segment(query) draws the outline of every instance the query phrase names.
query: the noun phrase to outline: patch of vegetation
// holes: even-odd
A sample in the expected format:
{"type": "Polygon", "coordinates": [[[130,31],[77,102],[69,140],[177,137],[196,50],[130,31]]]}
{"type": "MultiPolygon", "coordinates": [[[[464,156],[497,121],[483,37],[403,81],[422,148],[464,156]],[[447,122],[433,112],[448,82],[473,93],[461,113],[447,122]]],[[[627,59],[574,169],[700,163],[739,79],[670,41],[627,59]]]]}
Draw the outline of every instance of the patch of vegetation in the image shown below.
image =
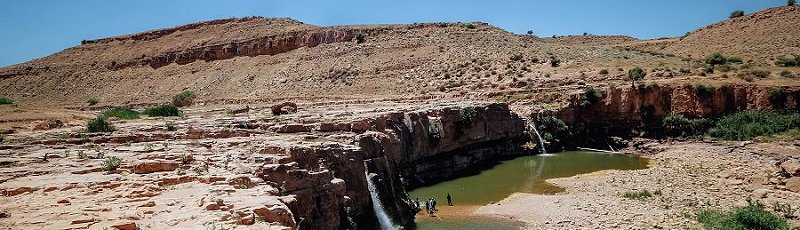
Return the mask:
{"type": "Polygon", "coordinates": [[[696,93],[699,97],[709,97],[714,95],[716,91],[715,87],[711,86],[707,86],[702,84],[698,84],[694,86],[696,93]]]}
{"type": "Polygon", "coordinates": [[[740,10],[737,10],[730,13],[729,18],[734,18],[741,17],[745,15],[744,11],[740,10]]]}
{"type": "Polygon", "coordinates": [[[604,75],[610,74],[608,73],[610,72],[606,69],[603,69],[599,71],[599,74],[604,75]]]}
{"type": "Polygon", "coordinates": [[[362,33],[358,33],[355,37],[355,40],[357,44],[360,44],[365,42],[366,40],[366,35],[362,33]]]}
{"type": "Polygon", "coordinates": [[[103,162],[101,164],[101,168],[105,171],[111,172],[117,170],[120,166],[122,162],[122,159],[116,156],[110,156],[105,158],[103,162]]]}
{"type": "Polygon", "coordinates": [[[721,138],[729,140],[749,140],[758,136],[770,136],[774,134],[783,132],[791,129],[800,128],[800,114],[794,113],[785,114],[776,112],[750,111],[742,111],[724,117],[717,122],[715,126],[706,133],[713,137],[721,138]]]}
{"type": "Polygon", "coordinates": [[[116,117],[124,120],[128,120],[139,119],[141,114],[137,111],[127,108],[111,108],[104,110],[101,114],[105,117],[116,117]]]}
{"type": "Polygon", "coordinates": [[[176,106],[167,104],[163,104],[161,105],[145,109],[142,113],[148,116],[153,117],[160,117],[179,116],[181,115],[181,111],[176,106]]]}
{"type": "Polygon", "coordinates": [[[729,229],[733,230],[762,229],[789,230],[789,225],[785,219],[780,217],[765,209],[763,204],[756,202],[751,202],[746,206],[727,211],[705,210],[701,210],[697,217],[697,221],[701,223],[705,229],[729,229]]]}
{"type": "Polygon", "coordinates": [[[717,52],[710,55],[705,58],[705,63],[706,63],[712,66],[712,67],[718,65],[723,65],[729,63],[742,63],[741,59],[737,57],[724,57],[721,53],[717,52]]]}
{"type": "Polygon", "coordinates": [[[472,24],[467,24],[466,27],[468,29],[476,29],[476,26],[472,24]]]}
{"type": "Polygon", "coordinates": [[[180,107],[189,106],[193,104],[193,101],[196,97],[196,95],[193,91],[185,90],[174,96],[173,97],[173,105],[180,107]]]}
{"type": "Polygon", "coordinates": [[[642,80],[646,77],[647,73],[646,70],[643,69],[639,67],[637,67],[628,71],[628,77],[631,81],[632,83],[632,87],[635,87],[635,82],[641,80],[642,80]]]}
{"type": "Polygon", "coordinates": [[[777,110],[781,110],[785,108],[786,107],[787,97],[788,92],[786,90],[779,88],[775,89],[773,89],[769,92],[769,96],[768,98],[773,109],[777,110]]]}
{"type": "Polygon", "coordinates": [[[736,76],[744,80],[749,82],[756,78],[767,78],[771,73],[771,72],[764,70],[752,70],[748,72],[741,72],[736,76]]]}
{"type": "MultiPolygon", "coordinates": [[[[551,146],[561,146],[563,145],[562,141],[566,140],[571,134],[570,127],[562,120],[552,116],[543,116],[539,117],[533,117],[532,119],[535,125],[537,130],[545,141],[550,143],[551,146]]],[[[530,139],[535,140],[535,137],[530,139]]]]}
{"type": "Polygon", "coordinates": [[[788,0],[787,2],[787,6],[792,6],[796,5],[796,0],[788,0]]]}
{"type": "Polygon", "coordinates": [[[514,54],[516,55],[512,55],[510,58],[511,61],[519,61],[523,59],[523,56],[520,54],[514,54]]]}
{"type": "Polygon", "coordinates": [[[103,132],[112,132],[114,129],[113,125],[108,121],[106,117],[100,115],[95,118],[91,119],[87,122],[86,129],[86,131],[90,133],[103,132]]]}
{"type": "Polygon", "coordinates": [[[177,129],[174,122],[169,121],[165,123],[165,128],[166,126],[167,131],[176,131],[177,129]]]}
{"type": "Polygon", "coordinates": [[[780,76],[787,78],[794,78],[796,77],[791,71],[785,70],[780,73],[780,76]]]}
{"type": "Polygon", "coordinates": [[[646,189],[645,189],[641,191],[633,191],[625,192],[622,196],[629,199],[640,200],[645,200],[656,195],[661,195],[661,191],[659,190],[652,192],[652,193],[646,189]]]}
{"type": "Polygon", "coordinates": [[[662,119],[662,126],[664,130],[664,134],[668,136],[678,137],[679,136],[696,136],[701,135],[707,131],[713,124],[710,120],[704,118],[692,119],[687,118],[682,115],[668,115],[662,119]]]}
{"type": "Polygon", "coordinates": [[[777,63],[774,63],[778,66],[787,67],[793,67],[800,66],[800,55],[792,55],[795,57],[791,58],[782,58],[775,62],[777,63]]]}
{"type": "Polygon", "coordinates": [[[602,100],[602,93],[590,86],[585,88],[581,96],[580,102],[580,106],[585,107],[590,107],[598,103],[602,100]]]}
{"type": "Polygon", "coordinates": [[[561,60],[554,57],[551,57],[550,61],[551,67],[559,67],[561,63],[561,60]]]}
{"type": "Polygon", "coordinates": [[[0,105],[10,104],[14,104],[16,102],[12,99],[4,96],[0,96],[0,105]]]}
{"type": "Polygon", "coordinates": [[[463,121],[467,123],[472,123],[473,119],[476,117],[477,113],[475,107],[469,106],[467,107],[465,107],[460,110],[460,114],[463,121]]]}
{"type": "Polygon", "coordinates": [[[91,98],[87,100],[87,104],[90,106],[93,106],[99,103],[99,101],[95,98],[91,98]]]}

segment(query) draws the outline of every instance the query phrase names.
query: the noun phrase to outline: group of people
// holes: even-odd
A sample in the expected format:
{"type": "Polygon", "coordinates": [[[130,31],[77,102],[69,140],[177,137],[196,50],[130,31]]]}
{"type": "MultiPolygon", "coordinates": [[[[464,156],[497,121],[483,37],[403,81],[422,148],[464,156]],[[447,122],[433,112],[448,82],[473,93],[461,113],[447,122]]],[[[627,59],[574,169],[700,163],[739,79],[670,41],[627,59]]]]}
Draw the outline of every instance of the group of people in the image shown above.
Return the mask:
{"type": "MultiPolygon", "coordinates": [[[[437,211],[436,206],[437,202],[435,198],[429,198],[426,203],[425,209],[429,216],[434,216],[437,211]]],[[[421,206],[419,198],[416,198],[415,203],[416,208],[419,212],[421,210],[421,206]]],[[[448,193],[446,199],[447,197],[448,205],[452,207],[452,198],[450,194],[451,193],[448,193]]]]}

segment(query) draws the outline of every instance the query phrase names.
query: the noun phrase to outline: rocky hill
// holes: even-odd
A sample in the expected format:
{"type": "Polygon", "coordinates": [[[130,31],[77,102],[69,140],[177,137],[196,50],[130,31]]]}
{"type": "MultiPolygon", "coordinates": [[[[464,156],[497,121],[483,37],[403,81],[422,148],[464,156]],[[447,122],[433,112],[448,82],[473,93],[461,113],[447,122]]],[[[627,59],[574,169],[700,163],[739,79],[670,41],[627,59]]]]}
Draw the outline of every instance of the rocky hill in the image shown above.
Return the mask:
{"type": "Polygon", "coordinates": [[[701,59],[716,52],[720,52],[724,55],[739,57],[746,62],[751,62],[755,64],[772,64],[778,59],[788,55],[800,54],[800,30],[796,29],[796,25],[800,25],[800,6],[786,6],[773,8],[756,12],[740,17],[727,20],[704,27],[692,32],[688,36],[674,43],[663,43],[659,45],[646,47],[638,46],[645,50],[669,54],[696,59],[701,59]]]}
{"type": "Polygon", "coordinates": [[[548,87],[586,82],[603,82],[622,79],[616,66],[637,66],[650,67],[683,65],[679,58],[666,58],[612,49],[608,47],[572,46],[546,42],[531,36],[516,35],[484,23],[429,23],[423,24],[322,27],[304,24],[295,20],[253,17],[202,22],[173,28],[103,39],[83,41],[82,45],[67,49],[44,58],[0,69],[0,86],[6,95],[26,104],[41,104],[67,106],[83,106],[88,99],[95,98],[103,105],[133,105],[163,102],[179,91],[188,89],[198,93],[200,101],[253,100],[270,101],[290,98],[298,100],[336,99],[404,98],[413,95],[461,96],[525,87],[548,87]],[[612,75],[596,75],[597,71],[604,68],[612,69],[612,75]],[[558,66],[552,65],[550,60],[559,60],[558,66]]]}

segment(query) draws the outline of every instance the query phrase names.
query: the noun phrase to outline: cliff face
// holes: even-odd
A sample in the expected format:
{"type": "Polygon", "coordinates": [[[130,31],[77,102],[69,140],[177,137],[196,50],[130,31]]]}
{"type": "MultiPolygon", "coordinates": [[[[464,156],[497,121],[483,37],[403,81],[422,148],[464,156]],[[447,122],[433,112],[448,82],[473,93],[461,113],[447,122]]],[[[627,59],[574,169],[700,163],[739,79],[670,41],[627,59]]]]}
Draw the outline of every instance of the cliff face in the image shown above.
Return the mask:
{"type": "Polygon", "coordinates": [[[365,172],[377,174],[376,185],[386,210],[398,225],[413,225],[413,212],[407,188],[451,177],[459,171],[478,164],[486,163],[515,154],[522,154],[519,148],[526,140],[524,122],[504,105],[491,104],[472,107],[451,106],[408,112],[392,112],[342,125],[320,125],[319,127],[348,127],[352,130],[362,130],[354,139],[354,145],[332,143],[307,147],[295,146],[277,150],[286,153],[287,157],[266,163],[261,168],[260,177],[278,187],[292,213],[299,229],[334,229],[347,226],[351,218],[360,228],[367,229],[375,228],[377,220],[372,212],[365,172]]]}
{"type": "Polygon", "coordinates": [[[775,107],[782,107],[793,110],[800,109],[800,88],[796,87],[765,86],[753,85],[731,85],[714,88],[710,91],[697,90],[695,86],[689,85],[657,85],[637,88],[628,87],[607,89],[603,93],[602,101],[595,106],[585,107],[580,106],[581,95],[572,95],[568,106],[554,113],[570,124],[583,123],[591,123],[608,127],[627,128],[636,126],[646,121],[647,116],[659,117],[671,114],[679,114],[690,118],[707,117],[716,117],[733,112],[745,110],[771,110],[775,107]],[[780,90],[782,91],[777,100],[771,99],[771,92],[780,90]],[[782,105],[774,105],[774,101],[783,101],[782,105]]]}

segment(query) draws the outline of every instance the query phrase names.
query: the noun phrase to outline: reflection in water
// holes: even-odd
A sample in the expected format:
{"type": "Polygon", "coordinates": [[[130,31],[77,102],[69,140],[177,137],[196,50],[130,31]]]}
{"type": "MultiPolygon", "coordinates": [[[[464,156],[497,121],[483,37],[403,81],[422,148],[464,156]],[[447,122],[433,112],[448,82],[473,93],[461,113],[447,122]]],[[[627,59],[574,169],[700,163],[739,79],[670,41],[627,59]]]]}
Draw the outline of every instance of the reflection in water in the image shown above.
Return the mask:
{"type": "Polygon", "coordinates": [[[516,192],[543,194],[552,194],[564,191],[562,188],[546,182],[547,179],[567,177],[604,170],[614,169],[623,170],[645,169],[649,160],[637,156],[576,151],[549,155],[526,156],[502,162],[489,169],[472,176],[463,177],[416,189],[410,193],[412,199],[417,197],[423,200],[434,198],[442,202],[449,191],[453,197],[453,201],[456,206],[437,206],[441,211],[438,218],[431,218],[424,214],[418,215],[417,221],[418,229],[516,229],[520,226],[516,223],[494,218],[473,216],[471,207],[477,207],[501,200],[516,192]]]}

